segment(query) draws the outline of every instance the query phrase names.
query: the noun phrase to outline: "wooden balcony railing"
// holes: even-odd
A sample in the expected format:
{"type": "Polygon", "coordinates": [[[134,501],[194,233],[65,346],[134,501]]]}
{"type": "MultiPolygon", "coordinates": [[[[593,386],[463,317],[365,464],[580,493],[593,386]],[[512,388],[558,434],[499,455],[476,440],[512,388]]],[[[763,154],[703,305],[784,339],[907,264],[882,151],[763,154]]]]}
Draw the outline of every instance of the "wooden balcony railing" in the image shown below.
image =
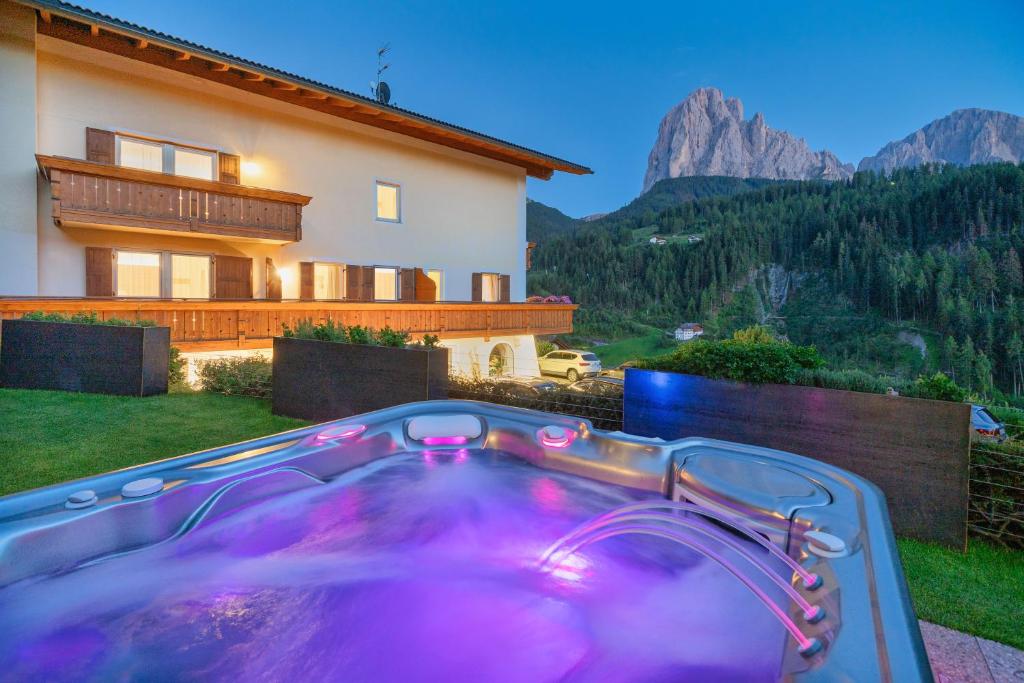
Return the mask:
{"type": "Polygon", "coordinates": [[[169,232],[208,236],[248,239],[280,244],[301,240],[301,209],[312,199],[304,195],[160,173],[68,158],[37,155],[38,166],[51,183],[53,220],[60,226],[104,227],[125,230],[169,232]]]}
{"type": "Polygon", "coordinates": [[[243,301],[145,300],[92,298],[0,298],[0,319],[17,318],[34,311],[66,313],[94,312],[102,319],[118,318],[151,321],[170,328],[171,343],[187,351],[270,348],[273,337],[281,335],[284,323],[293,326],[301,319],[310,318],[318,322],[330,319],[348,325],[360,325],[376,329],[388,326],[395,330],[408,331],[417,337],[432,333],[446,339],[526,334],[558,334],[571,332],[575,305],[565,304],[491,303],[468,303],[454,302],[432,303],[380,302],[369,303],[247,300],[243,301]]]}

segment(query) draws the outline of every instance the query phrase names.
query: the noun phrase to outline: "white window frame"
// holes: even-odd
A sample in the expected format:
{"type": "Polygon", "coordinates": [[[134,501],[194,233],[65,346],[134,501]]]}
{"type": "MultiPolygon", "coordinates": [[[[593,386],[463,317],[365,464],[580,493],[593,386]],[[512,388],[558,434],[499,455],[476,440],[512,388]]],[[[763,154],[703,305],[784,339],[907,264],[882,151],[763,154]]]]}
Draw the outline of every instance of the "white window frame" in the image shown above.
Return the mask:
{"type": "Polygon", "coordinates": [[[423,270],[424,274],[428,274],[433,271],[440,273],[440,283],[438,286],[438,290],[436,293],[436,301],[439,302],[445,301],[444,294],[444,290],[446,282],[445,273],[443,269],[439,268],[424,268],[423,270]]]}
{"type": "Polygon", "coordinates": [[[400,279],[401,269],[399,266],[385,265],[374,265],[374,301],[401,301],[401,283],[400,279]],[[394,280],[395,294],[394,298],[379,298],[376,284],[377,269],[390,269],[394,270],[394,280]]]}
{"type": "Polygon", "coordinates": [[[125,139],[151,145],[157,145],[162,147],[162,173],[175,175],[175,150],[180,149],[190,152],[210,155],[212,159],[212,181],[219,181],[219,152],[214,149],[162,140],[134,134],[117,132],[115,136],[115,155],[116,165],[121,166],[121,141],[125,139]]]}
{"type": "Polygon", "coordinates": [[[347,269],[346,264],[330,261],[321,260],[319,261],[313,261],[314,277],[314,300],[325,301],[335,300],[333,299],[324,299],[316,297],[316,290],[315,286],[316,276],[316,265],[338,267],[340,270],[339,289],[340,288],[338,300],[342,300],[347,299],[347,269]]]}
{"type": "Polygon", "coordinates": [[[403,191],[401,183],[389,180],[379,178],[375,178],[374,182],[373,203],[373,211],[376,222],[396,224],[402,224],[404,215],[403,204],[403,191]],[[397,218],[389,218],[381,217],[378,212],[377,201],[377,194],[379,186],[386,186],[396,188],[397,198],[396,204],[397,212],[397,218]]]}
{"type": "MultiPolygon", "coordinates": [[[[116,294],[118,291],[117,270],[117,254],[124,253],[157,254],[160,258],[160,292],[157,298],[164,299],[171,299],[173,290],[172,255],[206,257],[210,262],[208,291],[211,295],[206,299],[191,299],[195,300],[212,300],[214,295],[215,271],[215,254],[207,252],[199,252],[172,250],[159,250],[139,248],[124,248],[114,247],[113,289],[116,294]]],[[[139,297],[115,294],[120,298],[140,298],[144,299],[152,297],[139,297]]]]}

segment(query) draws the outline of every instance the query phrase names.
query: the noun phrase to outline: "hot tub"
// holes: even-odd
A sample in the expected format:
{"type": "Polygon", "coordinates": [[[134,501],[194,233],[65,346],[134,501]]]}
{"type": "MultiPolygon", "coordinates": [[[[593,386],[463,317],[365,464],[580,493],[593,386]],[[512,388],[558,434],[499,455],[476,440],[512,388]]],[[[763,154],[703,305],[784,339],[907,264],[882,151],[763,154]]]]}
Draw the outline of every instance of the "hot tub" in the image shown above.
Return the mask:
{"type": "Polygon", "coordinates": [[[0,678],[7,680],[110,680],[577,681],[923,681],[932,679],[904,583],[884,503],[877,488],[845,471],[783,452],[696,438],[667,443],[594,430],[585,421],[475,402],[447,401],[412,404],[0,499],[0,678]]]}

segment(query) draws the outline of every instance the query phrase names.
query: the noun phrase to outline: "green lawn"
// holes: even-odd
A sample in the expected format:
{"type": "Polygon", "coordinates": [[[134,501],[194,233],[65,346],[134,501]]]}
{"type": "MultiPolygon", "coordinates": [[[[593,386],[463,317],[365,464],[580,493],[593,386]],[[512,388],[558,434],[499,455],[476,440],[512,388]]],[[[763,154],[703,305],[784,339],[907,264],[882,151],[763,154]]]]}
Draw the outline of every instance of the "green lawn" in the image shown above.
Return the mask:
{"type": "Polygon", "coordinates": [[[303,425],[302,421],[271,415],[268,401],[203,393],[176,393],[145,398],[107,396],[59,392],[0,389],[0,495],[68,480],[275,433],[303,425]]]}
{"type": "MultiPolygon", "coordinates": [[[[258,437],[304,425],[298,420],[273,416],[265,400],[200,393],[179,393],[142,399],[41,391],[0,390],[0,495],[258,437]]],[[[966,555],[916,541],[902,540],[898,543],[918,617],[1024,649],[1024,551],[1009,551],[974,542],[966,555]]],[[[634,338],[603,347],[602,360],[609,365],[634,357],[661,351],[653,334],[649,337],[634,338]]]]}
{"type": "Polygon", "coordinates": [[[610,369],[626,361],[638,358],[660,355],[668,352],[676,343],[669,339],[662,330],[651,328],[647,335],[619,340],[605,345],[591,347],[589,350],[597,355],[605,369],[610,369]]]}
{"type": "Polygon", "coordinates": [[[966,554],[920,542],[902,539],[899,546],[906,576],[918,618],[1024,649],[1024,551],[998,548],[979,542],[972,542],[966,554]]]}

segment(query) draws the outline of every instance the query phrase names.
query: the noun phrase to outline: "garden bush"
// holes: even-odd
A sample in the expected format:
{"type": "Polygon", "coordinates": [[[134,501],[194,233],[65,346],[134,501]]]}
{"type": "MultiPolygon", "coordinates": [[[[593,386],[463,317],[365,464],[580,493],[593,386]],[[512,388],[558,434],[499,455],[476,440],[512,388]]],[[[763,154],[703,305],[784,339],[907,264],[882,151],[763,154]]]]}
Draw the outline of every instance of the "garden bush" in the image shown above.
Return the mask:
{"type": "Polygon", "coordinates": [[[448,397],[452,399],[477,400],[588,419],[596,429],[622,430],[623,397],[606,396],[563,390],[547,392],[534,396],[522,396],[500,382],[476,379],[453,375],[449,377],[448,397]]]}
{"type": "Polygon", "coordinates": [[[824,360],[813,346],[798,346],[787,343],[774,342],[770,343],[733,340],[718,341],[696,340],[680,345],[672,353],[638,361],[636,367],[705,376],[705,377],[757,383],[794,384],[802,370],[819,368],[824,365],[824,360]]]}
{"type": "Polygon", "coordinates": [[[375,345],[398,348],[413,346],[431,348],[439,346],[439,337],[425,334],[421,342],[412,343],[410,332],[394,330],[389,326],[376,330],[357,325],[348,327],[331,319],[316,324],[310,319],[300,319],[293,328],[283,324],[283,337],[365,345],[375,345]]]}
{"type": "Polygon", "coordinates": [[[801,368],[797,374],[795,383],[800,385],[868,393],[883,394],[894,385],[891,381],[861,370],[833,370],[825,368],[817,368],[811,369],[801,368]]]}
{"type": "Polygon", "coordinates": [[[197,371],[201,388],[205,391],[230,395],[237,395],[264,398],[270,397],[272,390],[272,362],[262,355],[244,357],[227,357],[205,361],[199,364],[197,371]]]}
{"type": "Polygon", "coordinates": [[[156,323],[150,319],[135,320],[116,318],[100,319],[96,312],[81,312],[68,315],[57,312],[49,312],[35,311],[25,314],[22,318],[23,320],[49,322],[116,326],[141,327],[155,327],[156,323]]]}
{"type": "Polygon", "coordinates": [[[903,388],[902,395],[919,398],[957,402],[963,402],[967,397],[967,391],[958,385],[950,378],[939,371],[931,376],[920,376],[912,383],[903,388]]]}

